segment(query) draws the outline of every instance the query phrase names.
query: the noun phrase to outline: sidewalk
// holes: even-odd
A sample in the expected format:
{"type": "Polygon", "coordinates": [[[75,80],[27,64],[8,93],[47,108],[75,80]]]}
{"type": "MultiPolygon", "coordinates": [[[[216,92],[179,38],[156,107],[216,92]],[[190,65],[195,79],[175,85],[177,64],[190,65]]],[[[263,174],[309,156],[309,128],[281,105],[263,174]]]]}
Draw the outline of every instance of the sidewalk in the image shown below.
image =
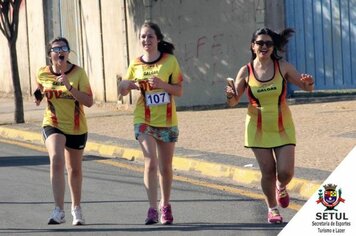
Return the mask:
{"type": "MultiPolygon", "coordinates": [[[[245,104],[238,108],[197,111],[178,111],[180,135],[177,145],[173,165],[175,170],[197,173],[209,178],[228,183],[232,183],[250,187],[259,187],[260,179],[260,174],[252,151],[243,147],[244,131],[244,124],[246,112],[245,104]]],[[[356,144],[356,129],[355,125],[356,103],[356,97],[349,96],[346,101],[315,103],[303,104],[290,106],[293,116],[297,133],[296,162],[295,177],[288,187],[289,191],[304,199],[309,198],[356,144]]],[[[141,162],[143,158],[137,142],[134,138],[132,107],[125,110],[119,110],[113,105],[96,105],[86,109],[89,129],[89,137],[86,152],[113,158],[123,158],[128,160],[141,162]]],[[[0,133],[1,137],[43,145],[40,129],[45,103],[38,107],[31,101],[24,101],[25,117],[26,124],[14,124],[14,100],[7,98],[0,98],[0,133]]]]}

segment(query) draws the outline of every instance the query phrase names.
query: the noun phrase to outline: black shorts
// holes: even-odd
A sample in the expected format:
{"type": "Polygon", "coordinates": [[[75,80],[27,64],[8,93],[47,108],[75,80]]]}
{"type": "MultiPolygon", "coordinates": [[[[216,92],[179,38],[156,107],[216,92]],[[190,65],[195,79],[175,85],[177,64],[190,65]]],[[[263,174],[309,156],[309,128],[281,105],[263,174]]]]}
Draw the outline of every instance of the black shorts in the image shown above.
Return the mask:
{"type": "Polygon", "coordinates": [[[59,133],[62,134],[66,137],[66,141],[65,146],[69,148],[81,150],[82,149],[84,149],[87,141],[87,133],[79,135],[71,135],[63,133],[62,131],[54,127],[50,126],[44,126],[42,130],[42,134],[45,141],[51,134],[59,133]]]}

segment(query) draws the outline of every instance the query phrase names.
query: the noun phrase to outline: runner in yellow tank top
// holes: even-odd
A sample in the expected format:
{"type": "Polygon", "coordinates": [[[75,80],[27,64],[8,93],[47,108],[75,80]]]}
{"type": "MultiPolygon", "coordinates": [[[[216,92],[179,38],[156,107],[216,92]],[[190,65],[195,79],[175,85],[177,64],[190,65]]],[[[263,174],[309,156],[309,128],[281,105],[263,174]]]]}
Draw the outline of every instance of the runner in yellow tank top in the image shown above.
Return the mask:
{"type": "Polygon", "coordinates": [[[248,110],[246,119],[245,140],[245,147],[253,147],[270,148],[282,146],[288,144],[296,145],[295,130],[291,114],[286,100],[287,88],[287,82],[281,74],[278,61],[274,60],[274,75],[269,81],[260,81],[255,76],[253,65],[249,62],[248,66],[248,82],[247,93],[249,100],[248,110]]]}
{"type": "Polygon", "coordinates": [[[252,36],[250,49],[252,54],[252,60],[247,66],[243,66],[239,71],[236,77],[235,86],[235,90],[229,86],[225,87],[229,106],[234,106],[238,103],[245,90],[249,100],[249,104],[246,118],[245,137],[245,146],[251,148],[258,162],[262,176],[261,181],[261,186],[266,199],[266,203],[268,207],[267,217],[268,223],[282,223],[283,219],[279,212],[278,205],[284,208],[289,206],[289,197],[286,187],[293,177],[294,171],[295,147],[296,142],[294,126],[291,114],[286,101],[287,85],[287,81],[306,91],[312,91],[314,87],[314,82],[312,76],[305,74],[300,74],[291,64],[284,60],[277,53],[283,50],[294,30],[289,28],[284,30],[279,34],[267,28],[257,29],[252,36]]]}

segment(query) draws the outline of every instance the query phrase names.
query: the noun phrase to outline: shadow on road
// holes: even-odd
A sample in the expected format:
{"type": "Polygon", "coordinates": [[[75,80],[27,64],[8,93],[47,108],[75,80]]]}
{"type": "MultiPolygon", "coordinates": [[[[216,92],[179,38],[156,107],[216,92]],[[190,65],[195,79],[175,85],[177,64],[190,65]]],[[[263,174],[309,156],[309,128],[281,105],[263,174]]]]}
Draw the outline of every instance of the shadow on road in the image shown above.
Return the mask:
{"type": "Polygon", "coordinates": [[[47,165],[49,164],[49,160],[47,156],[45,155],[41,156],[10,156],[0,157],[0,169],[1,167],[20,166],[30,166],[43,165],[47,165]]]}

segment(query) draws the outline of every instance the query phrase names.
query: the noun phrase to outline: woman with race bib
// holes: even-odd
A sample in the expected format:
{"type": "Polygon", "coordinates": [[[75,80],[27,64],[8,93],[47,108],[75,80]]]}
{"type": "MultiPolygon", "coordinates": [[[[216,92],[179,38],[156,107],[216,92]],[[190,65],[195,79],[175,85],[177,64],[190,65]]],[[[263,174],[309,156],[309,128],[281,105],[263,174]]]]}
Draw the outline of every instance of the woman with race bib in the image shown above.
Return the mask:
{"type": "Polygon", "coordinates": [[[173,218],[171,206],[169,202],[170,198],[173,175],[172,162],[175,147],[175,143],[178,139],[178,125],[174,96],[181,96],[183,91],[182,84],[183,79],[181,70],[176,58],[173,54],[174,45],[163,40],[164,37],[158,25],[151,22],[145,22],[141,28],[139,37],[143,50],[143,55],[132,61],[127,71],[126,80],[121,81],[119,88],[120,95],[126,96],[132,89],[136,90],[140,90],[141,94],[137,101],[134,113],[134,127],[135,137],[138,141],[141,147],[144,158],[144,183],[149,202],[149,207],[145,223],[146,225],[158,223],[158,210],[157,201],[158,197],[157,188],[159,182],[161,197],[159,206],[160,214],[160,220],[162,224],[173,224],[173,218]]]}

